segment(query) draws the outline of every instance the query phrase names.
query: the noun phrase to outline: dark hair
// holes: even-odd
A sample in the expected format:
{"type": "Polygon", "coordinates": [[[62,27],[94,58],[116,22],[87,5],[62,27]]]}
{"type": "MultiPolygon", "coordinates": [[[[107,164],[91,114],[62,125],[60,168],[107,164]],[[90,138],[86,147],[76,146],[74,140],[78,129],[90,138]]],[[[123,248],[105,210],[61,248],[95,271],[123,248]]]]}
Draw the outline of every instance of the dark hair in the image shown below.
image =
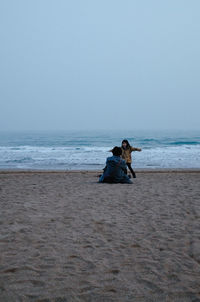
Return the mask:
{"type": "Polygon", "coordinates": [[[112,150],[113,155],[116,156],[120,156],[122,153],[122,151],[120,147],[115,146],[112,150]]]}
{"type": "Polygon", "coordinates": [[[124,139],[122,142],[122,147],[124,150],[123,143],[126,143],[127,147],[125,148],[127,149],[131,147],[128,141],[129,140],[124,139]]]}

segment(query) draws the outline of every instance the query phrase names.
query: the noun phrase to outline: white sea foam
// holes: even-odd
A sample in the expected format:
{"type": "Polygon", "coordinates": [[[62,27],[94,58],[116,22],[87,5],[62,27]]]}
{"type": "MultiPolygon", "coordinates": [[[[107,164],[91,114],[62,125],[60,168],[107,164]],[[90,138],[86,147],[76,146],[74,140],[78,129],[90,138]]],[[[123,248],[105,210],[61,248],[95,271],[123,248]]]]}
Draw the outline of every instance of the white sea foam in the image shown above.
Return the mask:
{"type": "MultiPolygon", "coordinates": [[[[42,146],[35,146],[24,145],[24,146],[10,147],[0,146],[0,169],[61,169],[65,170],[76,169],[101,169],[104,167],[107,157],[112,155],[109,151],[113,146],[79,146],[71,147],[50,146],[46,147],[42,146]]],[[[142,152],[132,152],[133,164],[135,168],[149,169],[147,168],[200,168],[200,145],[177,145],[179,146],[148,148],[144,148],[142,152]]]]}
{"type": "Polygon", "coordinates": [[[134,166],[137,168],[164,168],[162,169],[169,168],[200,168],[200,145],[188,147],[188,145],[182,145],[184,146],[170,147],[160,148],[160,147],[149,149],[144,149],[143,152],[135,154],[134,166]]]}

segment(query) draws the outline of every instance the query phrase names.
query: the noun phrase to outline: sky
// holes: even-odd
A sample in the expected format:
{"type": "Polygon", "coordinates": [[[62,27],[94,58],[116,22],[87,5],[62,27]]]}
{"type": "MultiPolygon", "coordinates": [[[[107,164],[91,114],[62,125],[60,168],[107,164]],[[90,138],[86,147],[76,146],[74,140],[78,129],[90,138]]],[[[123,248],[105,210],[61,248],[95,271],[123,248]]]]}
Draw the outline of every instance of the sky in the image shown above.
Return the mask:
{"type": "Polygon", "coordinates": [[[124,0],[0,0],[0,130],[67,130],[120,129],[124,130],[141,129],[157,129],[200,130],[200,0],[124,0]]]}

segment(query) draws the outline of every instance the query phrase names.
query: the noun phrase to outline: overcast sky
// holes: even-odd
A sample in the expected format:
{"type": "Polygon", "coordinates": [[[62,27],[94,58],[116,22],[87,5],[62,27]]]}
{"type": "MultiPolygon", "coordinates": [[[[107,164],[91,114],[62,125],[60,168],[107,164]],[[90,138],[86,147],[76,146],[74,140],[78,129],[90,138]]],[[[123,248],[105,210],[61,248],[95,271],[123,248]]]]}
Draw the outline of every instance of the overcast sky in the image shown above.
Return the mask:
{"type": "Polygon", "coordinates": [[[119,0],[0,0],[0,130],[36,130],[107,129],[200,129],[200,0],[194,0],[119,0]]]}

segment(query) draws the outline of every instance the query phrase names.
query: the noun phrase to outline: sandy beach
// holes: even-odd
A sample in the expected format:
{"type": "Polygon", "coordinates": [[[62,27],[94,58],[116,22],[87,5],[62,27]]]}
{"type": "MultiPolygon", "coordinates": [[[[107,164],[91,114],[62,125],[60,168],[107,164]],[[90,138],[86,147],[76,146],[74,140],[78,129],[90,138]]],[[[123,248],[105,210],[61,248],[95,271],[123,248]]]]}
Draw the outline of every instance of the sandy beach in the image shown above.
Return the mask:
{"type": "Polygon", "coordinates": [[[88,302],[165,301],[195,302],[200,301],[200,171],[139,171],[133,185],[123,184],[98,184],[98,172],[12,172],[0,171],[0,228],[0,302],[24,302],[28,301],[47,302],[73,302],[84,301],[88,302]]]}

